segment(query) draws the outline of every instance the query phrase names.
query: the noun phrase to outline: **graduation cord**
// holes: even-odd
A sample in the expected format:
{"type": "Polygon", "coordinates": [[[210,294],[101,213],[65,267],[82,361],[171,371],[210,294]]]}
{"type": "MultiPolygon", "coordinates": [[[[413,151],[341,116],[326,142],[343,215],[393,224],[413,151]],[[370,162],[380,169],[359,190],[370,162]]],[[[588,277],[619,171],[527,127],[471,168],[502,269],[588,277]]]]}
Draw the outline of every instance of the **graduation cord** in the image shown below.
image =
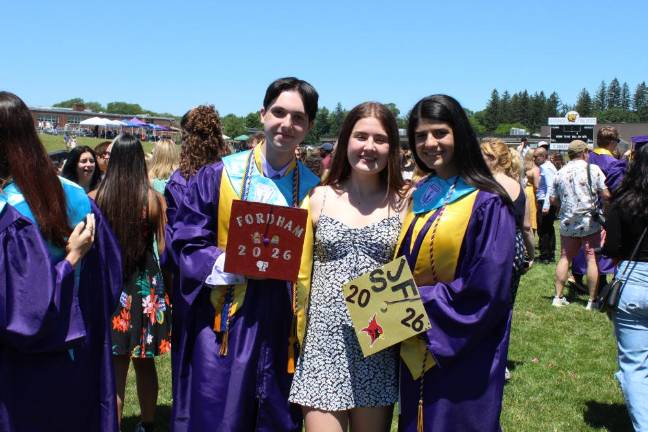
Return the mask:
{"type": "MultiPolygon", "coordinates": [[[[430,241],[430,250],[429,254],[430,266],[434,282],[439,280],[436,270],[436,263],[434,257],[434,245],[439,224],[449,202],[455,190],[459,177],[457,176],[447,193],[441,206],[431,229],[432,231],[430,241]]],[[[424,428],[423,415],[423,405],[424,383],[426,368],[426,362],[428,353],[426,348],[423,355],[422,368],[419,386],[419,396],[417,418],[417,432],[423,432],[424,428]]]]}

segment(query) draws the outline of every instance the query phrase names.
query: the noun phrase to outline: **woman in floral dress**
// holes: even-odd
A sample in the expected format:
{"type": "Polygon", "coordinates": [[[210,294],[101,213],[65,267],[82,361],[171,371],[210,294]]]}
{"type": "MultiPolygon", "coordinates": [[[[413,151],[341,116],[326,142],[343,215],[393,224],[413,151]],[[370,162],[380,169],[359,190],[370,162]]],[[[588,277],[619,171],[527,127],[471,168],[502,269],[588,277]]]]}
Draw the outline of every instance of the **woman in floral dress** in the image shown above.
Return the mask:
{"type": "Polygon", "coordinates": [[[150,432],[153,428],[158,386],[154,357],[169,352],[171,347],[170,340],[170,304],[157,257],[164,251],[165,208],[165,199],[149,185],[143,148],[138,139],[125,133],[116,139],[111,151],[111,159],[106,176],[96,194],[96,200],[109,222],[121,246],[124,283],[118,306],[112,317],[112,349],[116,383],[118,414],[121,419],[127,375],[131,358],[134,364],[142,421],[135,430],[150,432]],[[154,251],[154,239],[157,243],[158,251],[154,251]]]}

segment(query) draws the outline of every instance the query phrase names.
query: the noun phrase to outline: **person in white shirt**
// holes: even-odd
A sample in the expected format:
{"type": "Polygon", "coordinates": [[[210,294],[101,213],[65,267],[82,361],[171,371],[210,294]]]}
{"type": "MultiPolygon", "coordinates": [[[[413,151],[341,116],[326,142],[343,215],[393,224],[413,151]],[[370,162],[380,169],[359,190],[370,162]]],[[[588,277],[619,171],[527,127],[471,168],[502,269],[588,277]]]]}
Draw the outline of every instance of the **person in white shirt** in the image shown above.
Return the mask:
{"type": "Polygon", "coordinates": [[[553,223],[556,218],[556,208],[550,205],[551,188],[557,171],[555,167],[548,159],[548,153],[545,148],[539,147],[534,152],[534,159],[536,164],[540,169],[540,180],[536,192],[537,208],[542,210],[538,212],[538,224],[539,247],[540,251],[539,260],[541,262],[547,263],[555,261],[555,245],[556,243],[553,223]]]}
{"type": "Polygon", "coordinates": [[[550,199],[552,204],[560,207],[559,216],[560,223],[561,251],[560,258],[556,266],[555,281],[555,288],[556,292],[552,305],[559,307],[568,304],[562,294],[568,274],[569,264],[582,246],[585,251],[587,266],[587,277],[589,292],[589,299],[586,309],[591,310],[597,293],[598,270],[594,250],[600,246],[600,232],[602,228],[600,221],[593,214],[593,209],[598,205],[599,197],[603,200],[608,201],[610,195],[605,184],[605,176],[599,167],[588,163],[589,154],[587,144],[580,140],[574,140],[569,145],[568,153],[571,161],[557,173],[551,189],[550,199]]]}

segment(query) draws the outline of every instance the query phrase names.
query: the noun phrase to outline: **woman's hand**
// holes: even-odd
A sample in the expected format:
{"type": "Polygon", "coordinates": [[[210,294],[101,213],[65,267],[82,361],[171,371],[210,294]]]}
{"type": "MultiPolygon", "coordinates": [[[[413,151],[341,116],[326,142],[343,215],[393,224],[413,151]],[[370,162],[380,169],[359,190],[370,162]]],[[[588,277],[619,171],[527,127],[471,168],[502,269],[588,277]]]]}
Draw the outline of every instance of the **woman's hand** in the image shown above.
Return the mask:
{"type": "Polygon", "coordinates": [[[84,257],[91,247],[94,241],[95,227],[95,219],[94,214],[91,213],[86,216],[86,222],[81,222],[76,226],[68,239],[66,247],[67,254],[65,259],[74,267],[76,266],[80,259],[84,257]]]}

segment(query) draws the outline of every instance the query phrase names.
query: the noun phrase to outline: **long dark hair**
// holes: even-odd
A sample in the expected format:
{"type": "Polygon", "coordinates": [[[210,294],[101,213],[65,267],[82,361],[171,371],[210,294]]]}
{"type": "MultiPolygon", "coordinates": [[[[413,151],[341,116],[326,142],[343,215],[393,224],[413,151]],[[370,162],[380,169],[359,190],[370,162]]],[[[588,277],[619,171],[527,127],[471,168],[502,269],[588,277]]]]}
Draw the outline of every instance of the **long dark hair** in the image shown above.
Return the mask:
{"type": "Polygon", "coordinates": [[[396,119],[392,112],[382,104],[375,102],[365,102],[353,108],[347,115],[342,123],[335,152],[332,160],[330,174],[323,182],[324,185],[330,185],[340,189],[342,183],[351,176],[351,168],[347,155],[348,143],[355,124],[361,119],[371,117],[376,118],[381,124],[387,133],[389,145],[388,160],[387,167],[378,174],[382,185],[387,187],[388,193],[402,196],[404,183],[400,166],[400,139],[396,119]]]}
{"type": "Polygon", "coordinates": [[[621,209],[632,217],[642,220],[648,221],[648,145],[644,145],[635,151],[632,162],[620,185],[613,194],[612,205],[621,209]]]}
{"type": "Polygon", "coordinates": [[[409,147],[418,166],[423,172],[434,173],[433,169],[425,165],[417,153],[415,138],[415,131],[421,120],[435,121],[447,123],[452,127],[454,138],[454,154],[453,161],[458,171],[459,176],[467,183],[480,190],[498,194],[507,205],[512,205],[510,197],[493,177],[483,158],[477,137],[471,126],[464,110],[456,99],[446,95],[439,94],[426,97],[417,102],[409,114],[408,132],[409,147]]]}
{"type": "Polygon", "coordinates": [[[38,137],[31,112],[23,101],[17,96],[3,90],[0,94],[0,186],[11,177],[25,198],[43,236],[53,244],[59,247],[64,247],[66,243],[66,238],[71,232],[68,220],[65,197],[61,183],[57,176],[56,170],[38,137]]]}
{"type": "Polygon", "coordinates": [[[210,163],[219,161],[223,155],[227,152],[227,147],[222,135],[222,126],[220,116],[213,105],[202,105],[188,111],[181,119],[182,139],[182,146],[180,155],[179,168],[181,175],[188,180],[203,166],[210,163]]]}
{"type": "Polygon", "coordinates": [[[77,183],[79,183],[77,167],[81,155],[86,152],[91,153],[95,161],[95,168],[89,186],[89,191],[96,189],[100,180],[100,171],[96,154],[94,150],[87,146],[79,146],[70,150],[66,161],[61,173],[63,177],[77,183]]]}
{"type": "Polygon", "coordinates": [[[124,278],[128,279],[136,269],[141,268],[144,264],[145,251],[152,246],[151,235],[142,235],[147,232],[152,235],[152,229],[148,227],[149,185],[144,152],[140,141],[131,134],[122,134],[115,139],[111,152],[110,162],[104,179],[101,183],[97,193],[97,203],[111,226],[121,246],[124,278]]]}

